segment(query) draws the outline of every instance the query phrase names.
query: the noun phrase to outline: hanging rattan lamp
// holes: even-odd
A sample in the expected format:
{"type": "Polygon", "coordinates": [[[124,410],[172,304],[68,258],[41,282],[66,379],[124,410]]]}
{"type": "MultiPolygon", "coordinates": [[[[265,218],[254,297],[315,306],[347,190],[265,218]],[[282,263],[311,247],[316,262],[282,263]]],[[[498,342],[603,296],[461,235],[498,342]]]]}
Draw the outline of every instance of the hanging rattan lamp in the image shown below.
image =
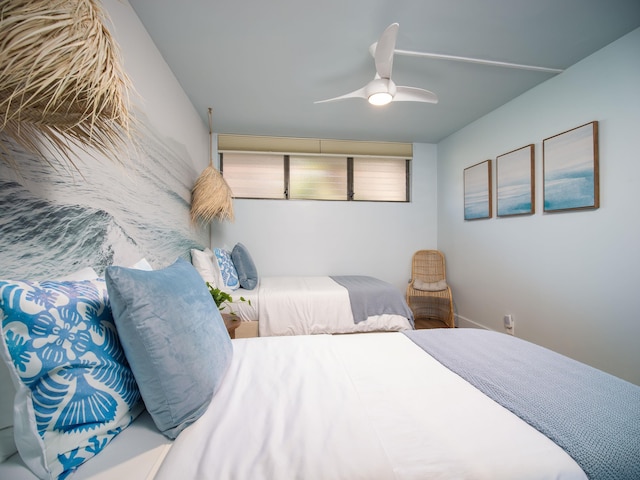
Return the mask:
{"type": "Polygon", "coordinates": [[[212,109],[208,108],[209,122],[209,164],[201,174],[197,180],[192,190],[191,207],[191,219],[193,223],[208,223],[215,219],[233,221],[234,217],[232,197],[232,192],[226,181],[221,174],[213,165],[213,152],[212,109]]]}
{"type": "MultiPolygon", "coordinates": [[[[104,24],[105,15],[98,1],[92,0],[32,0],[28,1],[0,0],[0,135],[11,137],[21,146],[48,161],[51,152],[56,152],[73,165],[77,154],[74,147],[89,147],[110,158],[121,161],[121,149],[129,139],[133,118],[128,105],[129,80],[121,67],[115,43],[104,24]]],[[[0,148],[0,154],[5,161],[16,166],[15,161],[7,151],[0,148]]]]}

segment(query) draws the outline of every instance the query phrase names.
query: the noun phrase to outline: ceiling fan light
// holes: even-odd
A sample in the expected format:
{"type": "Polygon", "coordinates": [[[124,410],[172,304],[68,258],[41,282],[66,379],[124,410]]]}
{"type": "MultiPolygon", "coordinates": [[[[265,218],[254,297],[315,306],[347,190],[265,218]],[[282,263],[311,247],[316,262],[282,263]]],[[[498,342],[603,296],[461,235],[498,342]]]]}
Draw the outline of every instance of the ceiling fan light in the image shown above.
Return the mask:
{"type": "Polygon", "coordinates": [[[393,97],[390,93],[386,92],[380,92],[370,95],[368,98],[369,103],[373,105],[380,106],[388,104],[392,101],[393,97]]]}

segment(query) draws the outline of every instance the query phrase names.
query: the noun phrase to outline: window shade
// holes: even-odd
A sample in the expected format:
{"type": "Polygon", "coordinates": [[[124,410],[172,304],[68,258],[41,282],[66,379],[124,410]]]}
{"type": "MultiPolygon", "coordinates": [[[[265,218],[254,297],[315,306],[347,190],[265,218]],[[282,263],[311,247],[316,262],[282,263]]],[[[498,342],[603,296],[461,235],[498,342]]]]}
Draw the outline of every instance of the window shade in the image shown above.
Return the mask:
{"type": "Polygon", "coordinates": [[[285,137],[256,136],[246,135],[218,134],[218,151],[223,152],[261,152],[268,153],[321,155],[393,157],[411,159],[413,155],[411,143],[358,141],[285,137]]]}
{"type": "Polygon", "coordinates": [[[290,156],[290,199],[297,199],[347,200],[347,161],[346,157],[294,156],[290,156]]]}
{"type": "Polygon", "coordinates": [[[238,153],[233,155],[233,160],[225,163],[223,155],[223,175],[230,187],[234,197],[247,198],[281,199],[285,198],[285,178],[283,173],[284,165],[284,159],[282,155],[260,155],[257,162],[255,154],[246,154],[238,153]]]}
{"type": "Polygon", "coordinates": [[[354,177],[353,182],[354,200],[389,201],[407,201],[407,164],[406,160],[391,159],[389,158],[358,157],[353,160],[354,177]]]}

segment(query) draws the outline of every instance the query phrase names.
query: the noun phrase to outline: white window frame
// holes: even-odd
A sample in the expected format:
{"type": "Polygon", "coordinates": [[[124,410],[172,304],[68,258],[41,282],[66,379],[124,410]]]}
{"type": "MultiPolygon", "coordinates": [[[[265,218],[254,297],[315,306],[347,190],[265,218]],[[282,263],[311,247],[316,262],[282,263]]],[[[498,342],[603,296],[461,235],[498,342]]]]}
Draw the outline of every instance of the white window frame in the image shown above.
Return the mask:
{"type": "MultiPolygon", "coordinates": [[[[404,168],[404,174],[402,179],[398,178],[394,183],[397,190],[391,192],[389,196],[383,197],[380,192],[382,187],[390,188],[388,183],[380,184],[377,190],[373,184],[368,187],[371,192],[378,192],[376,196],[361,194],[355,189],[361,179],[358,175],[358,170],[354,168],[354,162],[364,158],[360,156],[356,157],[334,156],[319,156],[320,162],[324,158],[334,165],[336,161],[342,160],[345,162],[345,176],[343,181],[338,180],[336,183],[344,186],[342,195],[339,195],[335,189],[331,190],[332,194],[323,194],[318,190],[305,194],[301,194],[294,183],[298,177],[291,175],[291,159],[305,159],[312,158],[308,155],[281,155],[283,162],[276,167],[272,162],[271,168],[278,168],[278,172],[282,181],[282,187],[268,195],[263,194],[267,189],[255,182],[255,194],[246,194],[251,189],[251,185],[245,185],[239,194],[233,188],[239,189],[237,173],[232,177],[225,172],[225,163],[232,163],[230,159],[238,152],[220,153],[220,165],[223,176],[231,188],[234,198],[255,199],[310,200],[406,203],[410,202],[410,159],[395,159],[385,158],[385,160],[399,162],[404,168]]],[[[256,168],[260,168],[260,158],[275,158],[272,153],[267,157],[263,154],[252,152],[242,154],[244,159],[251,155],[255,160],[256,168]]],[[[271,172],[268,176],[259,174],[248,178],[247,181],[261,182],[261,179],[268,178],[273,180],[275,172],[271,172]]],[[[316,186],[322,186],[322,180],[317,181],[311,180],[316,186]]]]}
{"type": "Polygon", "coordinates": [[[236,188],[240,193],[234,194],[234,198],[269,199],[302,199],[344,201],[359,201],[410,202],[412,144],[385,142],[369,142],[282,137],[263,137],[220,134],[218,138],[218,147],[220,158],[220,170],[232,189],[236,188]],[[331,169],[314,173],[310,184],[319,187],[316,191],[304,192],[300,194],[294,182],[302,177],[291,175],[290,159],[308,159],[313,166],[313,157],[318,157],[320,166],[323,158],[327,158],[327,163],[335,164],[338,158],[345,162],[346,180],[340,175],[332,177],[331,169]],[[225,157],[230,166],[233,162],[233,157],[242,157],[245,163],[249,185],[253,180],[254,186],[240,186],[242,174],[239,169],[229,169],[229,173],[225,176],[225,157]],[[260,158],[269,158],[274,169],[273,158],[282,158],[282,171],[266,173],[260,158]],[[354,185],[362,184],[362,176],[370,174],[374,186],[368,193],[360,194],[354,190],[354,185]],[[375,173],[378,169],[374,167],[376,159],[399,163],[398,167],[404,165],[404,175],[400,178],[401,168],[381,167],[380,173],[375,173]],[[282,180],[282,187],[275,190],[271,188],[264,189],[259,183],[263,180],[280,185],[278,178],[282,180]],[[371,173],[358,168],[358,163],[371,163],[371,173]],[[249,171],[252,159],[257,170],[263,172],[256,174],[249,171]],[[396,175],[395,181],[388,181],[396,175]],[[249,192],[253,187],[256,193],[249,192]],[[344,189],[344,194],[340,193],[340,189],[344,189]]]}

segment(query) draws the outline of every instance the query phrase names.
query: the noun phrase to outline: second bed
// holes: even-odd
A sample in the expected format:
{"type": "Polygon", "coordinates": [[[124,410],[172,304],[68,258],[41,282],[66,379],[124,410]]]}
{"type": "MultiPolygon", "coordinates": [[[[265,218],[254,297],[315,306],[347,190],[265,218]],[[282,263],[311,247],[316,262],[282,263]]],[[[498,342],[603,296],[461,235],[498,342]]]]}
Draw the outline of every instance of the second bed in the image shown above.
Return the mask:
{"type": "Polygon", "coordinates": [[[334,333],[350,333],[380,331],[397,331],[413,329],[413,316],[401,293],[390,284],[372,277],[360,276],[277,276],[261,278],[258,286],[252,290],[240,289],[228,292],[235,301],[225,307],[224,313],[234,313],[244,322],[257,321],[260,336],[292,335],[334,333]]]}

